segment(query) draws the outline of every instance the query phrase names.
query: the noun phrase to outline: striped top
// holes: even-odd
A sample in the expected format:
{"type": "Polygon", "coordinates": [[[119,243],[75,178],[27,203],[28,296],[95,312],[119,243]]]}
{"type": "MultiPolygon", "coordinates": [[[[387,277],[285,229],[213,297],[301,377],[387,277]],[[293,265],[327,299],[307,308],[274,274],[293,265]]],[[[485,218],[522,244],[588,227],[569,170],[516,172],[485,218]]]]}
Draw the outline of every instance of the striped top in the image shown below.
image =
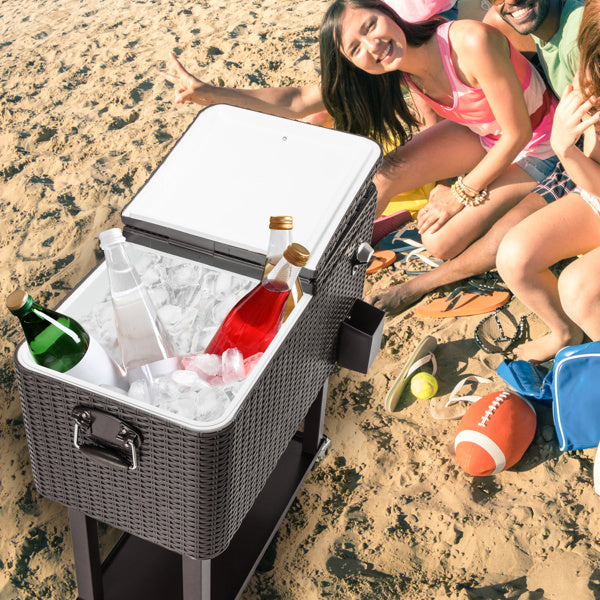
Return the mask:
{"type": "MultiPolygon", "coordinates": [[[[453,103],[451,107],[439,103],[423,93],[411,80],[407,73],[406,78],[409,84],[433,109],[437,114],[449,120],[463,124],[480,136],[482,146],[488,151],[503,134],[482,89],[466,86],[458,77],[451,59],[449,32],[452,22],[448,22],[439,26],[436,32],[443,63],[453,91],[453,103]]],[[[540,76],[525,57],[510,45],[510,59],[519,79],[532,123],[533,135],[529,142],[514,160],[516,161],[525,156],[534,156],[543,160],[554,155],[550,145],[550,138],[552,123],[557,101],[540,76]]]]}

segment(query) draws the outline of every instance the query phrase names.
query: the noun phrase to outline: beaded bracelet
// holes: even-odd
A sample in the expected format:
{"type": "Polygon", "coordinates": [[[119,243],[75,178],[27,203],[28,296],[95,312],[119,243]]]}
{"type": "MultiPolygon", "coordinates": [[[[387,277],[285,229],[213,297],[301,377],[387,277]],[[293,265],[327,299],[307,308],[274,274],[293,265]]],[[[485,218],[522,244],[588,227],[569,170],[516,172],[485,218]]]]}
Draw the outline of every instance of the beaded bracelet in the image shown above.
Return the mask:
{"type": "Polygon", "coordinates": [[[451,186],[451,190],[458,202],[465,206],[477,206],[483,202],[485,198],[481,196],[472,197],[467,194],[458,184],[458,182],[456,182],[451,186]]]}
{"type": "Polygon", "coordinates": [[[458,201],[465,206],[477,206],[486,200],[488,196],[487,188],[477,192],[463,183],[461,175],[451,187],[452,192],[458,201]]]}
{"type": "Polygon", "coordinates": [[[487,193],[487,188],[485,188],[479,192],[466,184],[465,182],[465,178],[461,175],[457,178],[459,184],[463,189],[470,196],[477,196],[477,194],[486,193],[487,193]]]}

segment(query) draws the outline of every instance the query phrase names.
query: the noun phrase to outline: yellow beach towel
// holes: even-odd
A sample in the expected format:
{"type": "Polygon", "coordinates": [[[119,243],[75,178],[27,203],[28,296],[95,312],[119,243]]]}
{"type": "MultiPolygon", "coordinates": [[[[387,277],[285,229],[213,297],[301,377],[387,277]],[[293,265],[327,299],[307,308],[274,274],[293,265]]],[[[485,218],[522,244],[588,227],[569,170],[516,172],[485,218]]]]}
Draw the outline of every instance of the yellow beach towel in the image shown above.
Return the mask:
{"type": "Polygon", "coordinates": [[[390,215],[402,210],[409,210],[411,214],[412,220],[415,220],[417,213],[427,202],[431,191],[434,187],[436,183],[430,183],[410,191],[399,194],[392,198],[382,215],[390,215]]]}

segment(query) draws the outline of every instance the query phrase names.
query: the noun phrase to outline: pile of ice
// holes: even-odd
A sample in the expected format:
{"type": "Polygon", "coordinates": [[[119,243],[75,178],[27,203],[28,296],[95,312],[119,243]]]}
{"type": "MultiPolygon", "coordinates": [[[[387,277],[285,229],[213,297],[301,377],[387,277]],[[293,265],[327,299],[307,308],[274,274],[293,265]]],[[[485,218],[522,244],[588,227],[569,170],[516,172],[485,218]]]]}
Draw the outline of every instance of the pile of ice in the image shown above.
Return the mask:
{"type": "MultiPolygon", "coordinates": [[[[261,356],[249,357],[245,362],[238,350],[225,352],[223,357],[202,354],[229,310],[257,283],[252,278],[219,270],[181,258],[144,249],[138,246],[128,245],[128,252],[157,311],[159,319],[172,341],[183,368],[167,376],[156,379],[150,384],[144,381],[133,382],[128,396],[186,418],[206,422],[218,419],[228,407],[244,379],[261,356]]],[[[108,289],[106,295],[90,307],[89,313],[77,317],[87,331],[99,341],[119,365],[120,355],[112,303],[108,289]]]]}
{"type": "Polygon", "coordinates": [[[191,354],[181,358],[182,369],[154,380],[150,383],[143,378],[132,383],[128,393],[132,398],[186,418],[204,422],[213,421],[221,417],[230,404],[237,392],[241,381],[247,377],[262,355],[258,354],[245,360],[239,350],[233,348],[224,352],[222,356],[203,354],[191,354]]]}

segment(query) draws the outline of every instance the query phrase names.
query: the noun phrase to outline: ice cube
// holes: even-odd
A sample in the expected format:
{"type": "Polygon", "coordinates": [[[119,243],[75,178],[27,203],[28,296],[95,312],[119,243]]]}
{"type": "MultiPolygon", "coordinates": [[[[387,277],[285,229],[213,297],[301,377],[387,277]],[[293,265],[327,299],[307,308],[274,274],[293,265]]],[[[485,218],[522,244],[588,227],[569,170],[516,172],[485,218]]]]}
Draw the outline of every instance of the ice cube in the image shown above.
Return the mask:
{"type": "Polygon", "coordinates": [[[196,311],[196,316],[194,328],[200,330],[205,329],[208,327],[215,327],[212,316],[212,306],[215,299],[205,296],[203,291],[197,295],[195,300],[191,305],[196,311]]]}
{"type": "Polygon", "coordinates": [[[236,348],[230,348],[223,353],[222,355],[221,376],[224,384],[229,384],[244,379],[245,373],[244,359],[240,351],[236,348]]]}
{"type": "Polygon", "coordinates": [[[146,380],[144,378],[133,381],[129,387],[128,396],[134,399],[142,402],[149,403],[151,399],[148,387],[146,380]]]}
{"type": "Polygon", "coordinates": [[[182,307],[192,305],[195,301],[196,296],[200,293],[201,289],[202,269],[199,265],[184,263],[172,267],[167,273],[169,284],[172,290],[174,301],[177,305],[182,307]]]}
{"type": "Polygon", "coordinates": [[[198,389],[206,386],[205,382],[203,382],[195,371],[191,370],[177,370],[171,373],[171,378],[179,387],[180,392],[193,389],[198,389]]]}
{"type": "Polygon", "coordinates": [[[203,277],[202,282],[202,286],[203,294],[208,297],[213,298],[215,297],[215,284],[218,278],[218,273],[211,269],[207,269],[203,277]]]}
{"type": "Polygon", "coordinates": [[[168,272],[169,281],[174,289],[178,289],[186,286],[199,284],[202,274],[201,268],[196,265],[188,263],[184,263],[171,267],[168,272]]]}
{"type": "Polygon", "coordinates": [[[164,325],[170,332],[175,329],[182,319],[183,313],[182,309],[178,306],[171,304],[167,304],[157,309],[158,316],[164,325]]]}
{"type": "Polygon", "coordinates": [[[214,297],[218,302],[231,296],[232,292],[236,291],[235,279],[230,272],[220,272],[214,283],[214,297]]]}
{"type": "Polygon", "coordinates": [[[189,391],[172,398],[168,406],[167,410],[184,418],[191,419],[195,419],[197,414],[197,404],[198,396],[197,392],[189,391]]]}
{"type": "Polygon", "coordinates": [[[213,304],[212,313],[212,318],[213,324],[218,326],[222,323],[229,312],[234,305],[230,299],[228,300],[217,301],[213,304]]]}
{"type": "Polygon", "coordinates": [[[237,394],[241,386],[241,382],[234,382],[234,383],[226,385],[221,386],[221,388],[227,395],[230,400],[233,400],[237,394]]]}
{"type": "Polygon", "coordinates": [[[221,360],[220,356],[216,355],[200,353],[201,354],[189,355],[182,357],[181,361],[185,369],[195,371],[202,379],[206,380],[211,377],[217,376],[220,374],[221,366],[221,360]]]}
{"type": "Polygon", "coordinates": [[[148,287],[159,286],[164,280],[162,270],[159,266],[151,265],[140,273],[139,273],[141,281],[144,286],[148,287]]]}
{"type": "Polygon", "coordinates": [[[167,289],[158,285],[147,290],[150,299],[157,309],[170,302],[170,295],[167,289]]]}
{"type": "Polygon", "coordinates": [[[196,418],[200,421],[207,422],[215,420],[222,416],[231,403],[227,394],[222,388],[214,387],[203,391],[198,397],[196,414],[196,418]]]}
{"type": "Polygon", "coordinates": [[[150,268],[158,263],[160,259],[158,255],[154,253],[150,252],[144,252],[135,259],[135,265],[136,271],[140,274],[144,272],[150,268]]]}
{"type": "Polygon", "coordinates": [[[150,390],[151,396],[151,403],[156,406],[169,411],[169,406],[173,398],[176,398],[179,392],[179,385],[168,376],[164,376],[156,379],[153,383],[150,390]]]}
{"type": "Polygon", "coordinates": [[[189,353],[200,353],[205,350],[215,333],[218,328],[214,326],[210,326],[202,329],[199,328],[193,332],[192,340],[190,344],[189,353]]]}

